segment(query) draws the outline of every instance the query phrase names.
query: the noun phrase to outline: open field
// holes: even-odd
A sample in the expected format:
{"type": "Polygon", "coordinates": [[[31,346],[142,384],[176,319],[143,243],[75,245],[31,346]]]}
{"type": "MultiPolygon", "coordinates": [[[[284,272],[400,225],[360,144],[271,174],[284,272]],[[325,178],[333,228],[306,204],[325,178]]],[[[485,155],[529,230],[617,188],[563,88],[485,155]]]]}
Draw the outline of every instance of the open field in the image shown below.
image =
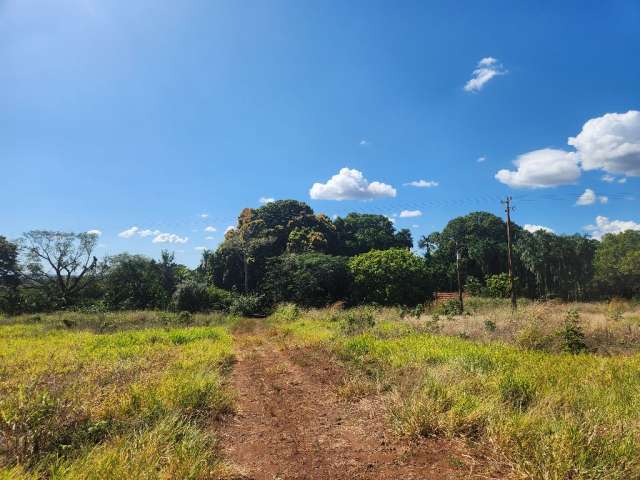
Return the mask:
{"type": "Polygon", "coordinates": [[[281,306],[268,319],[246,319],[216,314],[193,315],[146,312],[99,314],[63,313],[2,319],[0,326],[0,478],[398,478],[472,478],[617,479],[640,478],[640,358],[637,353],[638,309],[631,303],[569,304],[551,303],[522,305],[514,318],[505,302],[469,299],[467,315],[448,315],[434,311],[408,313],[395,309],[327,309],[303,311],[293,306],[281,306]],[[579,354],[567,353],[567,324],[577,326],[583,346],[579,354]]]}
{"type": "Polygon", "coordinates": [[[5,321],[0,328],[0,414],[1,478],[187,478],[212,478],[218,463],[215,441],[207,427],[216,417],[233,409],[231,394],[222,386],[222,378],[233,358],[231,337],[224,328],[216,326],[183,327],[173,323],[162,327],[135,328],[127,322],[139,322],[139,327],[145,327],[145,314],[115,315],[108,317],[114,324],[97,326],[109,332],[99,333],[90,319],[85,323],[77,316],[67,314],[64,318],[53,315],[24,317],[17,323],[5,321]],[[125,328],[118,328],[118,318],[125,328]]]}

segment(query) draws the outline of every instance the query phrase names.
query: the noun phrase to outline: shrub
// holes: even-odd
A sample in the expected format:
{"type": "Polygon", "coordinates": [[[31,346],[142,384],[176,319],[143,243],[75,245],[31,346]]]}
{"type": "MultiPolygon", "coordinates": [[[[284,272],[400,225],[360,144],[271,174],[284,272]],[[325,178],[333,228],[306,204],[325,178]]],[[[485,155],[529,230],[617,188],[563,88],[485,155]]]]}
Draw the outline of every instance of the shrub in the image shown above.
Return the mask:
{"type": "Polygon", "coordinates": [[[584,333],[580,321],[579,313],[575,310],[569,310],[566,315],[563,327],[560,333],[561,338],[563,342],[563,348],[564,350],[573,354],[577,354],[586,351],[586,345],[584,341],[584,333]]]}
{"type": "Polygon", "coordinates": [[[479,279],[471,275],[467,277],[464,287],[464,291],[471,295],[475,296],[479,296],[483,294],[484,287],[479,279]]]}
{"type": "Polygon", "coordinates": [[[489,296],[499,298],[506,298],[510,296],[511,292],[509,277],[507,273],[502,273],[494,275],[488,276],[486,280],[487,287],[487,291],[489,296]]]}
{"type": "Polygon", "coordinates": [[[209,309],[211,304],[211,299],[206,284],[190,281],[179,284],[173,295],[172,302],[174,309],[178,311],[196,312],[201,311],[205,311],[209,309]]]}
{"type": "Polygon", "coordinates": [[[484,326],[486,331],[493,332],[495,331],[497,327],[495,322],[491,320],[488,319],[484,321],[484,326]]]}
{"type": "Polygon", "coordinates": [[[192,323],[192,316],[190,312],[188,311],[182,311],[178,314],[177,318],[177,322],[182,325],[187,325],[191,323],[192,323]]]}
{"type": "Polygon", "coordinates": [[[353,299],[359,303],[376,303],[382,305],[415,305],[423,302],[429,297],[430,291],[425,260],[415,255],[406,249],[395,248],[386,250],[374,250],[354,257],[349,260],[349,267],[353,276],[353,299]]]}
{"type": "Polygon", "coordinates": [[[209,286],[207,290],[209,298],[209,309],[212,310],[223,311],[228,310],[230,306],[233,299],[233,294],[229,291],[213,286],[209,286]]]}
{"type": "Polygon", "coordinates": [[[288,254],[273,258],[268,261],[265,278],[263,282],[263,291],[271,303],[293,302],[299,305],[307,307],[321,307],[347,298],[351,290],[351,277],[347,264],[347,258],[317,253],[305,253],[301,254],[288,254]]]}
{"type": "Polygon", "coordinates": [[[265,313],[264,304],[264,300],[262,296],[251,294],[236,294],[233,298],[229,307],[230,314],[244,316],[250,316],[261,315],[265,313]]]}
{"type": "Polygon", "coordinates": [[[342,325],[343,332],[348,335],[357,335],[369,329],[375,325],[375,312],[373,308],[369,307],[360,307],[358,308],[351,309],[344,311],[341,315],[341,319],[344,323],[342,325]]]}
{"type": "Polygon", "coordinates": [[[436,307],[437,314],[442,315],[449,317],[462,314],[463,310],[462,309],[462,305],[458,299],[451,299],[441,303],[436,307]]]}
{"type": "Polygon", "coordinates": [[[300,310],[296,304],[279,304],[275,310],[272,315],[272,318],[278,321],[291,322],[297,320],[300,316],[301,313],[300,310]]]}

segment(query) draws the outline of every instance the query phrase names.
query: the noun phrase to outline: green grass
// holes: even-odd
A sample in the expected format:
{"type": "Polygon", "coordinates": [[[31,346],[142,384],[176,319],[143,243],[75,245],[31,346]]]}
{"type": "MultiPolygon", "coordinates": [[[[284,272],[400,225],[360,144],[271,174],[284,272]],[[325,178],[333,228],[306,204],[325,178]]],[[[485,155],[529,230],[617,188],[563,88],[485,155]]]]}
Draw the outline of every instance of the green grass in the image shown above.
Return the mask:
{"type": "Polygon", "coordinates": [[[149,313],[140,312],[135,314],[109,314],[110,327],[104,328],[94,317],[75,314],[66,324],[55,315],[4,320],[0,329],[0,479],[5,478],[212,478],[218,462],[213,446],[215,441],[206,425],[218,416],[232,410],[232,398],[222,384],[224,374],[233,359],[233,340],[220,318],[195,319],[194,323],[219,325],[183,327],[149,313]]]}
{"type": "Polygon", "coordinates": [[[504,343],[492,342],[475,343],[465,339],[421,333],[419,328],[397,320],[379,320],[376,325],[351,336],[344,317],[316,313],[277,326],[289,342],[313,345],[332,350],[356,370],[385,383],[391,389],[389,415],[398,432],[409,435],[438,436],[461,436],[492,447],[497,462],[508,465],[515,476],[526,478],[557,479],[621,479],[640,478],[640,355],[612,357],[562,354],[525,350],[504,343]]]}

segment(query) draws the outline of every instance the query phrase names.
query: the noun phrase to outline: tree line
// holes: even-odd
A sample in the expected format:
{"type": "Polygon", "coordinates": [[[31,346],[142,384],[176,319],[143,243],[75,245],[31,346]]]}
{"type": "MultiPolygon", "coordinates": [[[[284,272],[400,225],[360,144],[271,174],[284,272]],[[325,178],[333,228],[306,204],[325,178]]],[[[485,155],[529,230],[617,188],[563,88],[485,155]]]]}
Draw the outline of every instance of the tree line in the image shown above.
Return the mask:
{"type": "MultiPolygon", "coordinates": [[[[281,200],[253,209],[244,209],[217,249],[204,251],[199,267],[192,269],[176,263],[173,253],[163,251],[159,259],[125,253],[98,259],[94,254],[98,237],[92,234],[45,231],[29,231],[14,243],[0,236],[0,310],[11,313],[74,308],[101,310],[135,309],[226,310],[243,314],[261,312],[280,302],[291,302],[311,307],[343,301],[349,304],[414,305],[430,301],[433,291],[455,291],[458,287],[458,268],[464,290],[474,295],[508,296],[506,224],[501,218],[487,212],[475,212],[450,220],[443,230],[419,238],[416,252],[410,230],[395,228],[393,222],[383,215],[352,213],[334,220],[323,214],[317,214],[305,203],[293,200],[281,200]]],[[[558,298],[568,300],[586,300],[615,296],[632,297],[640,294],[640,232],[632,231],[607,235],[600,241],[580,235],[560,235],[540,230],[532,233],[512,223],[513,265],[517,294],[533,298],[558,298]]]]}

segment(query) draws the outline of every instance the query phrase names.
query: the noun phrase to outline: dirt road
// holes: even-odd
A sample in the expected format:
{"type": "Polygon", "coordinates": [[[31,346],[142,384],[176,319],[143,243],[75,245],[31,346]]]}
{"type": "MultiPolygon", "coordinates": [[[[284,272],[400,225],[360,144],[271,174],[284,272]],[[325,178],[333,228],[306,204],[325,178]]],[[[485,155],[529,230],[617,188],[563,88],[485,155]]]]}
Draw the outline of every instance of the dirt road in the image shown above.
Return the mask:
{"type": "Polygon", "coordinates": [[[232,468],[234,478],[262,480],[289,479],[449,479],[474,478],[473,463],[459,444],[439,439],[429,439],[413,442],[389,432],[381,398],[369,398],[349,403],[334,393],[343,375],[339,365],[316,352],[280,348],[275,341],[268,340],[248,347],[239,358],[232,377],[233,386],[238,394],[238,413],[225,422],[220,433],[224,456],[232,468]]]}

